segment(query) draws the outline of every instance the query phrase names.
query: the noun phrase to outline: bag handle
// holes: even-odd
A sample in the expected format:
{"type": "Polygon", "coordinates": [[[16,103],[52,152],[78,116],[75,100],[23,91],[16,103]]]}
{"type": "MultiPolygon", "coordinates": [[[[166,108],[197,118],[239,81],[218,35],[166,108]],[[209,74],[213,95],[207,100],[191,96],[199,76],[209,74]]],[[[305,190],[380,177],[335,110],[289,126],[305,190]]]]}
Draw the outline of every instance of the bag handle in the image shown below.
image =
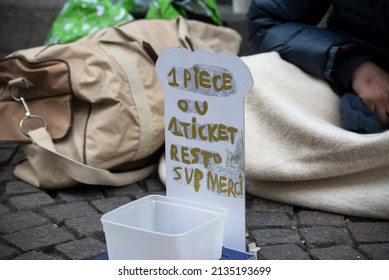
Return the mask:
{"type": "MultiPolygon", "coordinates": [[[[111,32],[102,34],[102,41],[115,42],[117,39],[116,35],[122,36],[128,39],[137,43],[146,53],[155,64],[158,58],[158,54],[150,44],[144,40],[141,36],[127,33],[120,29],[119,25],[113,27],[117,34],[111,32]]],[[[178,36],[184,47],[194,52],[194,45],[190,38],[188,29],[188,25],[185,19],[180,15],[176,20],[178,36]]]]}
{"type": "Polygon", "coordinates": [[[140,36],[135,36],[131,34],[125,32],[119,28],[120,25],[112,27],[116,32],[116,34],[112,32],[109,32],[102,34],[101,42],[117,42],[118,37],[116,36],[122,36],[129,40],[137,43],[145,52],[148,56],[153,62],[155,64],[158,58],[158,54],[156,52],[153,47],[140,36]]]}
{"type": "Polygon", "coordinates": [[[182,16],[178,16],[176,22],[178,30],[178,36],[186,48],[192,51],[194,51],[194,46],[190,38],[188,28],[187,22],[185,20],[182,16]]]}
{"type": "Polygon", "coordinates": [[[48,152],[55,158],[69,176],[75,180],[81,183],[92,185],[124,186],[144,179],[150,176],[157,168],[157,163],[138,170],[119,173],[113,173],[105,169],[101,169],[89,166],[65,156],[59,153],[56,149],[52,139],[45,127],[27,132],[29,136],[34,143],[48,152]]]}

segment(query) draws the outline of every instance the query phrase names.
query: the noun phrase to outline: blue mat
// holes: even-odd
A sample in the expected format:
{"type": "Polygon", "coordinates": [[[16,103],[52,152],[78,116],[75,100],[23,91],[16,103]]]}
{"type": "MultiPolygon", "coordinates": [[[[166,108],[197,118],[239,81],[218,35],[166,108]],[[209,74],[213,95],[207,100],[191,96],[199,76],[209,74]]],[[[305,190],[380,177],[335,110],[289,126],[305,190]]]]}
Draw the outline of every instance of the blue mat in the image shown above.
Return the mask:
{"type": "MultiPolygon", "coordinates": [[[[230,249],[223,247],[222,251],[222,255],[220,259],[221,260],[247,260],[254,259],[254,255],[244,252],[242,252],[230,249]]],[[[104,254],[98,256],[93,260],[109,260],[108,253],[104,253],[104,254]]]]}

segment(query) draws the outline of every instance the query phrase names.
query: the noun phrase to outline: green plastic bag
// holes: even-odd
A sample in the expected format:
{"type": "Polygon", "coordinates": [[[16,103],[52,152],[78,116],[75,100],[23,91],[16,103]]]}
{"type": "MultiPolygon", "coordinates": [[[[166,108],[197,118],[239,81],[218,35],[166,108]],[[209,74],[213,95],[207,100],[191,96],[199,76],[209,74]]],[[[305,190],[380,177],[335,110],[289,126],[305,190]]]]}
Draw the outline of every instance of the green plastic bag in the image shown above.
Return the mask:
{"type": "Polygon", "coordinates": [[[220,12],[217,3],[213,0],[154,0],[149,6],[146,14],[146,18],[155,19],[172,19],[178,16],[182,16],[188,19],[196,19],[219,25],[223,25],[220,12]]]}
{"type": "Polygon", "coordinates": [[[129,13],[134,9],[134,0],[68,0],[53,24],[46,40],[44,44],[52,44],[72,42],[86,35],[105,27],[111,26],[127,20],[132,20],[133,16],[129,13]]]}

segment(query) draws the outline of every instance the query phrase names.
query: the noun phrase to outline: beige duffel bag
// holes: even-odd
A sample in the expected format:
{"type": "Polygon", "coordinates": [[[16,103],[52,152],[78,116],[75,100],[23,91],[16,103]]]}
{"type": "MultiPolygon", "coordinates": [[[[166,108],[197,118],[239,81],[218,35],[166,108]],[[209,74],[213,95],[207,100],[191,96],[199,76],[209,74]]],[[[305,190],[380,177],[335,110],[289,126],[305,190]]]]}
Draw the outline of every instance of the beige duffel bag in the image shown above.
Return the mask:
{"type": "Polygon", "coordinates": [[[16,166],[14,175],[36,187],[45,188],[60,188],[74,186],[80,183],[94,185],[123,186],[146,178],[154,172],[164,140],[163,88],[154,68],[157,57],[166,48],[180,46],[195,50],[200,48],[215,51],[238,52],[241,40],[240,35],[232,29],[212,25],[197,21],[180,19],[173,20],[136,20],[100,30],[73,43],[45,46],[14,52],[0,62],[0,142],[21,143],[27,160],[16,166]]]}

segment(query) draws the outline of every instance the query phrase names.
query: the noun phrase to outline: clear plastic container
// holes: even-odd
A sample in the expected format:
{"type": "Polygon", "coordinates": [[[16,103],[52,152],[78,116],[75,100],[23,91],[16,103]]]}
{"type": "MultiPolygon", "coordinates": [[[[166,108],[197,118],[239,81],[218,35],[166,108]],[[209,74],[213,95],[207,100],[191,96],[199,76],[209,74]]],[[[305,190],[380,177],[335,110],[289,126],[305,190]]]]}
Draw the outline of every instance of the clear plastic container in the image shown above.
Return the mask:
{"type": "Polygon", "coordinates": [[[150,195],[122,206],[102,216],[101,220],[103,224],[107,245],[109,259],[149,259],[153,260],[160,259],[217,259],[221,258],[225,217],[227,213],[226,209],[176,198],[158,195],[150,195]]]}

